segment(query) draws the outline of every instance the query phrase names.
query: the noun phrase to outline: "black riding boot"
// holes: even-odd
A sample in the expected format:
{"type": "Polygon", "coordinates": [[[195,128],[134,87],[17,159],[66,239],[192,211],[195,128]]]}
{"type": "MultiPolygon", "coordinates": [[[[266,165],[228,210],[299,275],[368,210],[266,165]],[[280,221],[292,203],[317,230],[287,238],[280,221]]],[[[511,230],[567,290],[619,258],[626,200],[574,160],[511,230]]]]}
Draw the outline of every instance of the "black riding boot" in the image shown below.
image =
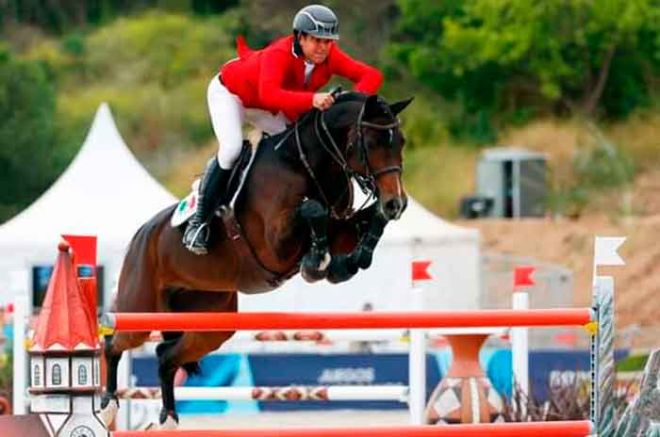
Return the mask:
{"type": "Polygon", "coordinates": [[[209,240],[209,229],[208,224],[214,211],[221,203],[225,202],[224,197],[231,172],[231,170],[225,170],[220,167],[215,156],[208,163],[204,174],[200,182],[198,197],[198,207],[193,217],[191,217],[183,237],[183,244],[189,250],[198,255],[206,254],[209,240]]]}

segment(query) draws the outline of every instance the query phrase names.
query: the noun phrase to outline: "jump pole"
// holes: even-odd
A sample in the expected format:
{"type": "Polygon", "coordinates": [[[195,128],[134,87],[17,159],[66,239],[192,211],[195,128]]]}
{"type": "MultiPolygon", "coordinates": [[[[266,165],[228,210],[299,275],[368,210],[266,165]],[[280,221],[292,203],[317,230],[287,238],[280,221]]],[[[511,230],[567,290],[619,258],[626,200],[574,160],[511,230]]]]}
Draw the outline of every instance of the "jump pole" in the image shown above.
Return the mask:
{"type": "Polygon", "coordinates": [[[592,303],[595,313],[595,322],[592,332],[590,349],[591,363],[591,378],[590,419],[596,426],[596,431],[599,436],[604,437],[614,436],[615,431],[613,397],[613,391],[615,375],[614,350],[614,281],[612,277],[597,275],[598,266],[618,266],[625,265],[625,261],[620,257],[617,251],[625,241],[626,237],[604,237],[596,236],[594,244],[592,293],[592,303]]]}
{"type": "MultiPolygon", "coordinates": [[[[526,417],[527,411],[527,402],[529,398],[529,362],[528,327],[513,327],[511,331],[512,375],[512,405],[514,409],[520,408],[520,417],[526,417]],[[515,401],[515,394],[519,388],[523,398],[518,402],[515,401]]],[[[530,266],[521,266],[514,269],[514,275],[512,299],[512,308],[518,310],[525,310],[529,309],[529,297],[528,288],[535,284],[532,278],[535,268],[530,266]]]]}
{"type": "MultiPolygon", "coordinates": [[[[175,397],[177,401],[184,400],[204,400],[243,401],[253,400],[262,401],[382,401],[408,402],[408,387],[403,385],[384,385],[360,386],[351,385],[311,386],[291,385],[293,386],[233,387],[201,387],[179,386],[174,388],[175,397]]],[[[136,401],[158,399],[162,398],[161,388],[157,387],[134,387],[117,390],[117,397],[121,400],[127,400],[136,401]]]]}
{"type": "MultiPolygon", "coordinates": [[[[408,402],[411,425],[421,425],[425,424],[426,391],[426,331],[423,329],[410,329],[409,360],[409,398],[408,402]]],[[[421,313],[424,309],[424,297],[421,282],[431,279],[428,269],[430,265],[430,261],[413,261],[411,278],[412,282],[411,292],[412,308],[414,312],[421,313]]]]}
{"type": "Polygon", "coordinates": [[[148,332],[156,330],[189,332],[280,329],[285,330],[308,329],[369,329],[373,328],[394,329],[464,328],[477,327],[507,327],[526,326],[530,327],[573,326],[583,326],[594,321],[594,311],[590,308],[568,308],[567,309],[487,310],[357,313],[327,312],[303,313],[272,312],[220,313],[199,312],[181,313],[106,313],[101,322],[104,335],[117,331],[148,332]]]}
{"type": "MultiPolygon", "coordinates": [[[[423,437],[433,436],[487,437],[508,437],[523,436],[546,437],[583,437],[592,434],[594,430],[591,421],[556,421],[554,422],[533,422],[482,424],[448,425],[436,426],[402,426],[368,427],[324,428],[287,428],[255,429],[239,429],[184,431],[148,431],[149,437],[297,437],[423,437]]],[[[112,433],[112,437],[144,437],[148,435],[141,431],[120,431],[112,433]]]]}

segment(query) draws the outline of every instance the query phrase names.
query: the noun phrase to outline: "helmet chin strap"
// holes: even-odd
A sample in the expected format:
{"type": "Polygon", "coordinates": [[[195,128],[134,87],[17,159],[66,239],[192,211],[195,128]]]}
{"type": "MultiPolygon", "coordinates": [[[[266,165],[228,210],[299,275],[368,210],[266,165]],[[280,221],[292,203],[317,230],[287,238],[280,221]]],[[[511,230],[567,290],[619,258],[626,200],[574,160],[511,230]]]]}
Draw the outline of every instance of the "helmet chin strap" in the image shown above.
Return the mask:
{"type": "Polygon", "coordinates": [[[294,30],[294,33],[293,52],[296,57],[299,57],[304,55],[301,44],[300,43],[300,36],[301,36],[300,32],[294,30]]]}

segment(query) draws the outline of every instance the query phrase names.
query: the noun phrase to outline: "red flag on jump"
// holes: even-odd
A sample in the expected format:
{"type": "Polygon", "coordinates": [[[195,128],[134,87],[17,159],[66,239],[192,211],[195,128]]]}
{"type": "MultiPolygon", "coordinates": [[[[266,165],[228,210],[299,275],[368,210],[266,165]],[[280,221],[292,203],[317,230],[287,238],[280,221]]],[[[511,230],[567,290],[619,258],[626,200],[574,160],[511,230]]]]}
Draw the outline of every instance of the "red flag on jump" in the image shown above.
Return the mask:
{"type": "Polygon", "coordinates": [[[535,267],[529,266],[522,266],[514,268],[514,289],[523,286],[530,286],[535,285],[532,275],[535,271],[535,267]]]}
{"type": "Polygon", "coordinates": [[[96,268],[96,254],[97,238],[93,236],[65,235],[61,235],[70,245],[74,253],[76,265],[88,265],[96,268]]]}
{"type": "Polygon", "coordinates": [[[429,280],[433,278],[428,271],[431,261],[412,261],[412,281],[429,280]]]}

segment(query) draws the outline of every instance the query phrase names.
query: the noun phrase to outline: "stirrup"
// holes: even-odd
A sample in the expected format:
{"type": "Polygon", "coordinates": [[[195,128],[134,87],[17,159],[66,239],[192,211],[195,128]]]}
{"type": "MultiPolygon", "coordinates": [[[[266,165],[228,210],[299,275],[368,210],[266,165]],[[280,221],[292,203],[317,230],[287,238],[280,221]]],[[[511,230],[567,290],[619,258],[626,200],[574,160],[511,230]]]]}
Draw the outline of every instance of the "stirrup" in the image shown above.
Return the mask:
{"type": "Polygon", "coordinates": [[[209,236],[207,235],[205,239],[200,233],[204,231],[208,226],[206,222],[199,225],[191,237],[189,241],[185,246],[187,249],[197,255],[204,255],[208,253],[207,245],[209,236]],[[197,240],[201,238],[201,242],[197,240]]]}

